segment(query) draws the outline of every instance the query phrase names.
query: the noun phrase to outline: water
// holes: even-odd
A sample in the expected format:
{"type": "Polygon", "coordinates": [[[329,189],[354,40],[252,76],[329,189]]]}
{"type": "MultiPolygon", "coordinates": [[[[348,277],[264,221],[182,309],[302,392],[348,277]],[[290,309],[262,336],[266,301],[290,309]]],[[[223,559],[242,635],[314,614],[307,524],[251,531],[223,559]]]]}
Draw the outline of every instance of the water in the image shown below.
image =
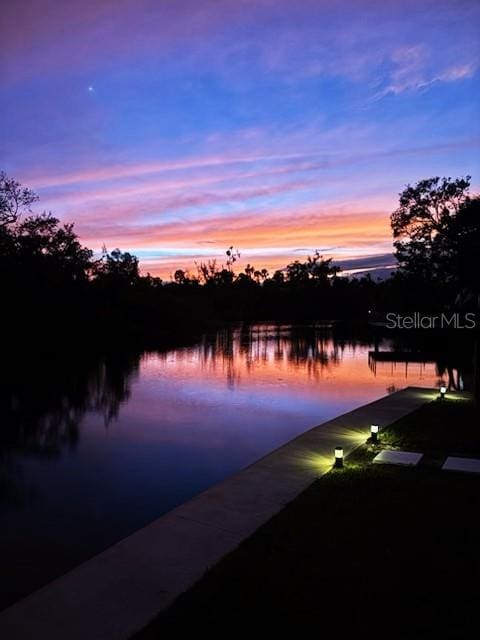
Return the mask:
{"type": "Polygon", "coordinates": [[[52,363],[33,360],[19,363],[17,372],[9,372],[2,387],[0,442],[0,532],[2,573],[0,607],[6,606],[92,556],[196,494],[315,425],[407,385],[434,386],[440,382],[434,364],[379,363],[374,367],[369,356],[371,345],[360,342],[338,342],[310,329],[262,324],[224,331],[194,346],[161,353],[115,354],[103,359],[62,360],[52,363]]]}

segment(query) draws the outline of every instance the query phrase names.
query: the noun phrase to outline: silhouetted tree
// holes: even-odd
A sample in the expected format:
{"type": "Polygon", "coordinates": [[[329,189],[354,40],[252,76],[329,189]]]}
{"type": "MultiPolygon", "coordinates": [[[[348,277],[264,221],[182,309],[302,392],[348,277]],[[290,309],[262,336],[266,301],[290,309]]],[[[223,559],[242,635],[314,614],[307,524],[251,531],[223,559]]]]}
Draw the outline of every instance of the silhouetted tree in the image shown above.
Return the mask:
{"type": "Polygon", "coordinates": [[[186,272],[183,270],[180,269],[176,270],[174,274],[174,278],[173,278],[175,282],[176,283],[181,285],[185,283],[186,279],[186,272]]]}
{"type": "Polygon", "coordinates": [[[340,268],[332,265],[332,258],[325,260],[317,250],[311,258],[309,255],[306,262],[301,262],[297,260],[287,265],[285,270],[286,274],[286,279],[290,282],[296,283],[305,282],[311,279],[326,283],[330,277],[336,275],[340,270],[340,268]]]}
{"type": "Polygon", "coordinates": [[[244,270],[244,274],[249,278],[252,279],[255,272],[255,268],[253,266],[248,263],[245,268],[244,270]]]}
{"type": "Polygon", "coordinates": [[[174,283],[184,286],[198,285],[199,283],[198,278],[192,276],[187,270],[177,269],[174,273],[173,279],[174,283]]]}
{"type": "Polygon", "coordinates": [[[126,285],[130,286],[136,283],[140,277],[138,263],[138,258],[128,252],[122,252],[118,248],[109,253],[104,248],[101,260],[97,264],[95,270],[96,278],[117,285],[126,285]]]}
{"type": "Polygon", "coordinates": [[[331,276],[336,276],[340,271],[340,267],[332,265],[332,258],[324,260],[322,255],[317,250],[313,256],[313,257],[308,256],[307,261],[308,270],[311,277],[315,280],[326,283],[331,276]]]}
{"type": "Polygon", "coordinates": [[[391,225],[395,241],[396,257],[402,270],[419,278],[430,280],[439,278],[444,281],[449,275],[448,264],[452,256],[453,246],[449,240],[452,224],[462,205],[468,201],[468,192],[470,184],[470,177],[454,179],[436,177],[422,180],[414,186],[408,185],[400,195],[399,208],[391,214],[391,225]]]}
{"type": "Polygon", "coordinates": [[[195,263],[197,269],[198,277],[201,283],[206,284],[213,282],[219,270],[216,260],[210,260],[206,262],[195,263]]]}
{"type": "Polygon", "coordinates": [[[8,177],[5,172],[0,171],[0,227],[15,224],[22,213],[31,212],[31,205],[38,200],[38,196],[30,189],[22,187],[20,183],[13,179],[8,177]]]}
{"type": "Polygon", "coordinates": [[[446,242],[448,246],[448,252],[451,257],[450,268],[452,274],[458,281],[459,287],[468,293],[476,301],[477,307],[480,294],[480,270],[479,266],[480,252],[480,197],[475,197],[467,200],[461,205],[448,230],[446,242]]]}
{"type": "Polygon", "coordinates": [[[299,283],[308,281],[310,276],[307,262],[302,263],[298,259],[293,262],[288,264],[285,269],[286,277],[287,280],[292,283],[299,283]]]}
{"type": "Polygon", "coordinates": [[[15,234],[18,250],[18,257],[21,264],[35,263],[35,269],[48,270],[48,275],[55,280],[60,274],[63,279],[85,280],[92,266],[92,251],[82,246],[75,233],[72,224],[61,225],[60,221],[49,214],[42,214],[28,217],[17,225],[15,234]]]}
{"type": "Polygon", "coordinates": [[[284,271],[280,269],[281,270],[276,270],[273,275],[272,278],[273,281],[278,284],[282,284],[285,280],[285,276],[284,271]]]}
{"type": "MultiPolygon", "coordinates": [[[[409,185],[400,195],[400,207],[390,216],[394,238],[401,238],[394,243],[400,267],[400,276],[405,273],[414,289],[421,290],[425,281],[440,301],[442,306],[454,304],[457,309],[471,310],[480,311],[480,280],[478,262],[480,251],[480,199],[469,197],[470,177],[456,179],[436,177],[421,181],[414,187],[409,185]]],[[[477,327],[474,351],[474,388],[476,399],[480,399],[480,352],[477,327]]]]}
{"type": "Polygon", "coordinates": [[[232,270],[233,265],[240,257],[240,252],[232,246],[230,246],[226,251],[227,261],[226,259],[227,269],[232,270]]]}

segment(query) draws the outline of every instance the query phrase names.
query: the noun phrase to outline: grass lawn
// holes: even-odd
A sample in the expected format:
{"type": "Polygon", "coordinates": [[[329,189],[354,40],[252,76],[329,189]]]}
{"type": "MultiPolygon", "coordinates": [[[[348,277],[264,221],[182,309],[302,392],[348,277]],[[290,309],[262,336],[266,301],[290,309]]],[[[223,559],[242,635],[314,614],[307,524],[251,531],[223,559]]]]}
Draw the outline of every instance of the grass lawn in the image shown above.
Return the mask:
{"type": "Polygon", "coordinates": [[[394,638],[469,638],[477,635],[480,622],[480,613],[478,596],[480,555],[477,519],[480,503],[480,476],[442,472],[437,464],[448,454],[480,456],[480,423],[478,410],[467,400],[448,399],[428,404],[381,433],[382,444],[428,453],[426,463],[416,468],[404,468],[369,464],[375,452],[372,447],[361,447],[349,457],[343,470],[334,470],[320,479],[216,566],[138,636],[136,640],[183,636],[194,627],[196,633],[221,633],[227,637],[240,629],[276,629],[293,624],[299,629],[307,627],[319,636],[335,632],[336,637],[356,636],[394,638]]]}

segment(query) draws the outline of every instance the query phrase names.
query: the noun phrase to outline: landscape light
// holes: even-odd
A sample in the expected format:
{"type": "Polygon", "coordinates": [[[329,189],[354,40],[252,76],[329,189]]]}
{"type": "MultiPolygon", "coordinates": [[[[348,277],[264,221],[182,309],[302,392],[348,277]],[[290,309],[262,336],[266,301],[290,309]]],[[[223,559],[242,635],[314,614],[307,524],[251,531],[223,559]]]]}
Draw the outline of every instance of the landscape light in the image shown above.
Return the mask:
{"type": "Polygon", "coordinates": [[[372,424],[371,427],[371,441],[372,443],[376,443],[378,442],[378,438],[379,426],[376,424],[372,424]]]}
{"type": "Polygon", "coordinates": [[[446,386],[442,385],[440,388],[440,398],[443,399],[445,398],[446,393],[447,389],[446,386]]]}
{"type": "Polygon", "coordinates": [[[335,450],[335,465],[334,463],[335,468],[342,468],[343,466],[343,448],[341,447],[336,447],[335,450]]]}

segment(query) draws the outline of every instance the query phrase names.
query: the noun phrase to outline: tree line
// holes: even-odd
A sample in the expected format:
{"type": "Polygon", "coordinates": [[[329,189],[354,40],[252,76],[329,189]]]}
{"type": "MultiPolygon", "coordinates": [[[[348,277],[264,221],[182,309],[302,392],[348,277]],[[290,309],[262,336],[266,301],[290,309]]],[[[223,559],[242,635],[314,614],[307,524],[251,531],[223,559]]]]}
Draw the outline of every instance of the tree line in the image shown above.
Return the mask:
{"type": "Polygon", "coordinates": [[[62,340],[69,342],[117,340],[147,345],[160,339],[191,336],[233,320],[335,321],[346,324],[365,323],[372,312],[419,310],[429,312],[447,309],[478,310],[480,291],[479,283],[480,227],[479,198],[469,195],[470,178],[429,178],[407,188],[400,194],[399,207],[390,216],[398,268],[385,281],[377,281],[367,275],[360,278],[343,277],[331,258],[325,258],[317,252],[302,261],[296,260],[271,274],[265,269],[248,264],[238,272],[240,253],[232,247],[227,248],[222,264],[213,261],[197,264],[196,274],[179,268],[168,281],[140,273],[138,258],[128,252],[104,249],[99,257],[81,243],[71,223],[63,223],[51,214],[32,212],[38,198],[35,193],[2,172],[0,176],[0,296],[2,303],[0,322],[3,342],[13,344],[19,340],[50,347],[62,340]]]}

